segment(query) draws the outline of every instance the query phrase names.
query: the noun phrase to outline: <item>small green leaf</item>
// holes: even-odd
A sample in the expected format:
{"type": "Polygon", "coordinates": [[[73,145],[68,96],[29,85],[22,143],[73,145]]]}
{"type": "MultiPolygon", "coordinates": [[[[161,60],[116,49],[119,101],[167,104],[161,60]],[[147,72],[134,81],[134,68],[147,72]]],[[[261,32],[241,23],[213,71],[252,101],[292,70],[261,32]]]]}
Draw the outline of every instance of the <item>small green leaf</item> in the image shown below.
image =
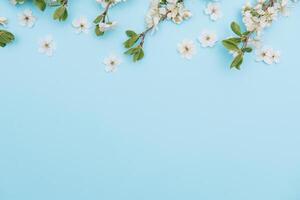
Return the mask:
{"type": "Polygon", "coordinates": [[[125,54],[132,55],[136,53],[138,49],[136,48],[131,48],[124,52],[125,54]]]}
{"type": "Polygon", "coordinates": [[[254,50],[250,47],[246,47],[241,50],[244,52],[245,52],[249,53],[253,51],[254,50]]]}
{"type": "Polygon", "coordinates": [[[99,26],[100,25],[96,25],[95,28],[95,33],[97,36],[101,36],[104,35],[104,32],[100,31],[99,26]]]}
{"type": "Polygon", "coordinates": [[[244,36],[248,36],[252,33],[249,31],[247,31],[243,33],[244,36]]]}
{"type": "Polygon", "coordinates": [[[139,39],[139,35],[135,35],[131,37],[131,38],[124,42],[124,46],[125,48],[129,48],[133,46],[138,40],[139,39]]]}
{"type": "Polygon", "coordinates": [[[231,51],[240,51],[239,47],[233,42],[229,40],[223,40],[222,43],[224,47],[231,51]]]}
{"type": "Polygon", "coordinates": [[[99,15],[99,17],[98,15],[94,21],[93,20],[94,24],[98,24],[102,21],[104,16],[103,15],[99,15]]]}
{"type": "Polygon", "coordinates": [[[0,46],[3,47],[4,47],[8,44],[12,42],[15,38],[13,34],[9,32],[4,30],[0,30],[0,46]]]}
{"type": "Polygon", "coordinates": [[[64,6],[60,6],[60,7],[56,9],[53,15],[53,19],[55,20],[64,21],[67,19],[68,15],[67,8],[64,6]]]}
{"type": "Polygon", "coordinates": [[[239,25],[235,22],[232,22],[231,24],[231,28],[233,32],[239,36],[242,36],[241,29],[239,25]]]}
{"type": "Polygon", "coordinates": [[[230,68],[235,68],[239,70],[240,70],[240,67],[243,62],[243,54],[242,53],[240,54],[234,58],[233,62],[231,64],[230,68]]]}
{"type": "Polygon", "coordinates": [[[34,0],[34,4],[42,11],[44,11],[46,8],[46,4],[45,0],[34,0]]]}
{"type": "Polygon", "coordinates": [[[233,43],[237,45],[239,45],[241,43],[242,39],[243,38],[237,37],[232,37],[234,38],[229,38],[225,40],[232,43],[233,43]]]}
{"type": "Polygon", "coordinates": [[[133,61],[136,62],[140,60],[144,57],[144,52],[142,47],[140,46],[139,45],[138,50],[133,56],[133,61]]]}
{"type": "Polygon", "coordinates": [[[126,34],[128,37],[132,37],[137,35],[134,31],[130,30],[128,30],[127,29],[126,34]]]}

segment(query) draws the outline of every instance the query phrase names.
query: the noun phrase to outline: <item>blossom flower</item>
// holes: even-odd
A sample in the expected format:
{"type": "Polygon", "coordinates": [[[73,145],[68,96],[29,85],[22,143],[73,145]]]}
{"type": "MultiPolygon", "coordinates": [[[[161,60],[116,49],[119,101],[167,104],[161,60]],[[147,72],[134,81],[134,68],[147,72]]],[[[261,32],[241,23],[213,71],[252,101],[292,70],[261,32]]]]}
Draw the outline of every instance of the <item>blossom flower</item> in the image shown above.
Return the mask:
{"type": "Polygon", "coordinates": [[[36,17],[34,16],[33,15],[31,10],[27,9],[28,10],[25,10],[21,13],[19,15],[19,21],[20,25],[25,27],[32,28],[34,25],[36,21],[36,17]]]}
{"type": "Polygon", "coordinates": [[[272,50],[271,52],[271,56],[273,63],[277,63],[276,64],[280,62],[280,59],[281,55],[280,51],[276,50],[272,50]]]}
{"type": "Polygon", "coordinates": [[[88,33],[89,31],[90,25],[86,17],[82,16],[80,18],[73,20],[72,24],[75,29],[76,29],[76,33],[88,33]]]}
{"type": "Polygon", "coordinates": [[[38,50],[39,52],[44,54],[50,57],[51,56],[53,55],[54,51],[55,49],[56,51],[56,45],[51,35],[49,35],[45,37],[39,41],[39,46],[38,50]]]}
{"type": "Polygon", "coordinates": [[[256,52],[257,56],[256,61],[262,61],[269,65],[273,63],[272,56],[272,49],[268,48],[264,48],[257,50],[257,54],[256,52]]]}
{"type": "Polygon", "coordinates": [[[262,61],[267,64],[270,65],[275,63],[276,64],[280,62],[280,57],[281,55],[279,51],[277,50],[275,50],[271,48],[265,48],[265,47],[263,48],[258,50],[256,54],[257,54],[256,62],[257,61],[262,61]]]}
{"type": "Polygon", "coordinates": [[[197,53],[196,48],[196,47],[195,43],[191,40],[185,40],[187,39],[183,40],[180,44],[179,42],[177,49],[179,53],[180,53],[183,58],[188,59],[192,59],[193,56],[197,53]]]}
{"type": "Polygon", "coordinates": [[[8,21],[7,18],[3,17],[0,17],[0,25],[2,26],[6,26],[8,21]]]}
{"type": "Polygon", "coordinates": [[[114,72],[116,72],[118,67],[121,63],[121,61],[117,56],[113,55],[106,57],[103,62],[105,66],[105,71],[109,73],[114,72]]]}
{"type": "Polygon", "coordinates": [[[211,20],[215,21],[221,18],[222,16],[221,7],[220,9],[220,4],[218,3],[214,3],[210,2],[210,4],[209,2],[205,10],[205,14],[209,15],[211,20]]]}
{"type": "Polygon", "coordinates": [[[108,23],[99,23],[99,31],[101,32],[105,32],[114,28],[117,24],[117,22],[115,21],[108,23]]]}
{"type": "Polygon", "coordinates": [[[215,32],[207,31],[203,31],[198,39],[199,43],[200,42],[202,47],[211,47],[215,46],[216,43],[218,39],[217,38],[217,34],[215,32]]]}

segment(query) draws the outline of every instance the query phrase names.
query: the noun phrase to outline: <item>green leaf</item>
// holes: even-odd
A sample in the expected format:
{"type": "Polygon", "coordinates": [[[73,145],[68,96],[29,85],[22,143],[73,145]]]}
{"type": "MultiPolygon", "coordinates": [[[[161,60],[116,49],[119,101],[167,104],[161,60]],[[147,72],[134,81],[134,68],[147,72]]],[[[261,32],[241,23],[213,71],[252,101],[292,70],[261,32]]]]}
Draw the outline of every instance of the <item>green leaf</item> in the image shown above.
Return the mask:
{"type": "Polygon", "coordinates": [[[124,42],[124,46],[125,48],[129,48],[133,46],[138,40],[139,39],[139,35],[135,35],[131,37],[131,38],[124,42]]]}
{"type": "Polygon", "coordinates": [[[68,15],[68,12],[66,7],[61,20],[64,21],[67,19],[68,15]]]}
{"type": "Polygon", "coordinates": [[[252,33],[249,31],[247,31],[243,33],[244,36],[248,36],[252,33]]]}
{"type": "Polygon", "coordinates": [[[46,8],[46,4],[45,0],[34,0],[34,4],[42,11],[44,11],[46,8]]]}
{"type": "Polygon", "coordinates": [[[126,34],[128,37],[132,37],[137,35],[134,31],[130,30],[128,30],[127,29],[126,34]]]}
{"type": "Polygon", "coordinates": [[[133,56],[132,58],[134,62],[136,62],[142,59],[143,59],[144,55],[144,51],[142,46],[140,45],[136,46],[138,47],[131,48],[124,52],[124,53],[128,55],[132,55],[133,56]]]}
{"type": "Polygon", "coordinates": [[[233,32],[239,36],[242,36],[241,29],[239,25],[235,22],[232,22],[231,24],[231,28],[233,32]]]}
{"type": "Polygon", "coordinates": [[[234,58],[233,62],[231,64],[230,68],[235,68],[239,70],[240,70],[240,67],[243,62],[243,54],[242,53],[240,54],[234,58]]]}
{"type": "Polygon", "coordinates": [[[131,48],[129,49],[123,53],[130,55],[136,54],[135,53],[139,50],[137,48],[131,48]]]}
{"type": "Polygon", "coordinates": [[[144,52],[142,47],[138,47],[138,51],[134,54],[133,59],[134,62],[136,62],[140,60],[144,57],[144,52]]]}
{"type": "Polygon", "coordinates": [[[104,35],[104,32],[100,31],[99,26],[100,25],[96,25],[95,28],[95,33],[97,36],[101,36],[104,35]]]}
{"type": "Polygon", "coordinates": [[[0,42],[0,46],[3,47],[7,46],[6,45],[5,43],[0,42]]]}
{"type": "Polygon", "coordinates": [[[98,15],[100,16],[97,16],[95,20],[93,22],[94,24],[98,24],[102,21],[104,16],[102,15],[98,15]]]}
{"type": "Polygon", "coordinates": [[[241,43],[242,39],[243,38],[237,37],[232,37],[234,38],[229,38],[225,40],[231,43],[235,43],[233,44],[239,45],[241,43]]]}
{"type": "Polygon", "coordinates": [[[238,44],[236,44],[229,39],[230,40],[223,40],[222,43],[224,47],[231,51],[240,51],[239,47],[236,45],[238,44]]]}
{"type": "Polygon", "coordinates": [[[244,52],[245,52],[249,53],[253,51],[254,50],[250,47],[246,47],[241,50],[244,52]]]}
{"type": "Polygon", "coordinates": [[[53,19],[55,20],[64,21],[67,19],[68,15],[67,8],[64,6],[60,6],[60,7],[56,9],[53,15],[53,19]]]}
{"type": "Polygon", "coordinates": [[[4,30],[0,30],[0,46],[3,47],[4,47],[8,44],[12,42],[15,38],[13,34],[9,32],[4,30]]]}

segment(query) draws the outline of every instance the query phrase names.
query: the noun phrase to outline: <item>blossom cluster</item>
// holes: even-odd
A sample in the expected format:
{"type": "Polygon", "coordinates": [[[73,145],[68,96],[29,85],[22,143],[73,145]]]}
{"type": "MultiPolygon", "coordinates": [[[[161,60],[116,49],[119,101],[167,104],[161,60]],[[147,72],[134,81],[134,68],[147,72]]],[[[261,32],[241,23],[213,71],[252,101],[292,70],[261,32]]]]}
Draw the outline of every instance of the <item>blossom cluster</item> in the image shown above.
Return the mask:
{"type": "MultiPolygon", "coordinates": [[[[280,51],[267,47],[261,45],[261,36],[265,28],[269,27],[277,19],[279,15],[288,16],[289,10],[292,4],[299,0],[257,0],[257,4],[251,5],[248,1],[242,9],[242,21],[245,27],[245,31],[243,31],[240,25],[234,21],[231,25],[231,29],[235,35],[222,41],[223,44],[234,57],[230,67],[239,69],[244,59],[244,54],[252,52],[255,48],[257,56],[257,61],[262,61],[268,64],[278,63],[280,59],[280,51]]],[[[150,0],[150,5],[145,17],[145,22],[146,26],[144,31],[139,33],[132,30],[127,30],[126,34],[128,38],[123,44],[126,49],[125,54],[132,56],[134,62],[141,60],[144,56],[144,45],[146,37],[149,33],[154,33],[162,22],[166,21],[170,21],[178,25],[192,17],[192,13],[185,5],[185,0],[150,0]]],[[[111,8],[116,5],[127,0],[95,0],[102,8],[101,12],[93,21],[95,27],[94,31],[97,36],[101,36],[116,26],[117,21],[111,21],[108,15],[111,8]]],[[[68,15],[68,0],[9,0],[15,5],[27,3],[32,3],[38,7],[42,11],[49,7],[57,7],[52,17],[56,20],[63,21],[67,19],[68,15]]],[[[193,40],[189,39],[185,39],[177,45],[177,49],[183,58],[190,59],[197,53],[197,47],[193,40]]],[[[218,40],[217,34],[213,31],[203,30],[198,39],[203,48],[214,47],[218,40]]],[[[207,5],[203,13],[208,15],[213,22],[223,17],[219,2],[212,2],[217,0],[211,0],[207,5]]],[[[56,48],[53,38],[49,35],[40,40],[38,51],[48,56],[52,56],[56,48]]],[[[27,9],[18,15],[20,25],[24,27],[31,28],[34,26],[37,19],[31,10],[27,9]]],[[[72,25],[75,29],[76,33],[88,33],[90,28],[90,22],[85,16],[81,16],[72,21],[72,25]]],[[[117,67],[121,62],[117,56],[111,55],[104,60],[105,68],[107,72],[112,72],[116,71],[117,67]]],[[[0,29],[0,47],[4,47],[15,39],[14,35],[6,30],[0,29]]],[[[5,26],[8,20],[4,17],[0,17],[0,26],[5,26]]]]}
{"type": "Polygon", "coordinates": [[[289,14],[288,8],[289,2],[289,0],[282,0],[278,1],[274,0],[269,1],[263,0],[259,0],[257,4],[253,7],[249,2],[243,7],[242,11],[243,19],[243,23],[245,24],[247,31],[254,32],[255,32],[259,35],[265,28],[271,26],[272,22],[276,20],[279,14],[281,14],[284,16],[288,16],[289,14]]]}
{"type": "Polygon", "coordinates": [[[124,47],[129,49],[124,53],[133,56],[133,61],[137,61],[141,60],[144,56],[144,52],[143,47],[146,35],[150,32],[154,33],[153,32],[158,29],[158,25],[163,21],[170,20],[177,24],[181,24],[185,20],[189,19],[192,15],[190,11],[186,8],[184,4],[184,0],[151,0],[149,9],[146,15],[146,30],[141,33],[137,33],[131,30],[126,31],[128,38],[124,43],[124,47]]]}
{"type": "MultiPolygon", "coordinates": [[[[192,17],[192,13],[185,5],[183,0],[151,0],[149,8],[145,18],[146,25],[146,29],[141,33],[137,33],[131,30],[127,30],[126,34],[129,38],[124,42],[124,46],[127,50],[125,54],[131,55],[134,61],[140,61],[144,56],[144,51],[143,47],[146,37],[150,32],[153,33],[157,30],[160,23],[164,21],[171,21],[178,25],[192,17]]],[[[215,2],[209,2],[205,10],[205,14],[209,15],[211,20],[216,21],[222,17],[222,13],[220,8],[220,4],[215,2]]],[[[189,40],[186,40],[179,44],[178,51],[182,54],[184,58],[191,58],[193,54],[195,54],[193,43],[189,40]]],[[[211,37],[207,37],[209,42],[216,43],[216,36],[212,33],[211,37]]],[[[205,42],[206,38],[201,41],[205,42]]],[[[206,46],[211,46],[210,44],[206,46]]]]}
{"type": "Polygon", "coordinates": [[[158,0],[154,0],[150,3],[150,7],[147,14],[146,15],[146,22],[147,28],[153,28],[155,29],[161,21],[166,19],[171,20],[175,23],[177,24],[181,24],[183,20],[187,20],[188,19],[192,16],[191,12],[187,9],[185,8],[183,0],[164,0],[166,1],[158,0]]]}
{"type": "Polygon", "coordinates": [[[223,41],[223,45],[233,54],[234,58],[231,64],[232,68],[240,69],[240,67],[243,62],[244,54],[252,52],[253,48],[255,48],[259,57],[263,56],[263,58],[259,58],[256,60],[261,60],[268,64],[277,63],[279,59],[280,53],[277,51],[275,51],[270,48],[262,47],[261,41],[261,37],[262,33],[266,28],[271,26],[273,22],[277,19],[279,15],[288,16],[290,4],[296,2],[296,0],[258,0],[256,4],[252,6],[248,1],[242,9],[242,20],[246,28],[245,32],[241,32],[241,27],[235,22],[231,24],[231,28],[233,32],[238,36],[236,37],[229,38],[223,41]]]}

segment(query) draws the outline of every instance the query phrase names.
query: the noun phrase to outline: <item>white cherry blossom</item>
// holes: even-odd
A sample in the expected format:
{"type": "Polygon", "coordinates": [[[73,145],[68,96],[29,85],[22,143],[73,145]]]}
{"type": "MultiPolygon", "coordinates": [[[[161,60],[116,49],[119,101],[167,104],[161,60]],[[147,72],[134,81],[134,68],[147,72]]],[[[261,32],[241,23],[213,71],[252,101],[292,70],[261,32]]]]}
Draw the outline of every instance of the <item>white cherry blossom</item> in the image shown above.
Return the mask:
{"type": "Polygon", "coordinates": [[[76,33],[88,33],[89,31],[90,25],[86,17],[82,16],[77,19],[73,20],[72,25],[76,30],[76,33]]]}
{"type": "Polygon", "coordinates": [[[34,25],[36,21],[36,17],[34,16],[33,15],[31,10],[27,9],[28,10],[25,10],[21,13],[19,15],[19,21],[20,25],[25,27],[32,28],[34,25]]]}
{"type": "Polygon", "coordinates": [[[177,49],[179,53],[180,53],[183,58],[188,59],[192,59],[193,56],[197,53],[196,48],[196,47],[195,43],[191,40],[188,40],[186,39],[184,40],[178,44],[177,49]]]}
{"type": "Polygon", "coordinates": [[[103,62],[105,66],[105,71],[109,73],[116,72],[118,67],[121,63],[121,61],[118,57],[114,55],[109,55],[111,56],[106,57],[103,62]]]}
{"type": "Polygon", "coordinates": [[[43,38],[39,41],[39,47],[38,51],[41,53],[46,55],[50,57],[50,55],[51,57],[56,49],[56,45],[54,41],[52,36],[50,35],[49,35],[43,38]]]}
{"type": "Polygon", "coordinates": [[[221,8],[219,3],[215,3],[212,2],[208,3],[208,4],[205,10],[205,14],[209,15],[211,20],[215,21],[221,18],[222,18],[222,13],[221,8]]]}
{"type": "Polygon", "coordinates": [[[202,32],[199,38],[198,39],[198,40],[201,44],[202,47],[214,47],[217,41],[218,41],[217,36],[218,35],[214,32],[210,31],[202,31],[202,32]]]}

